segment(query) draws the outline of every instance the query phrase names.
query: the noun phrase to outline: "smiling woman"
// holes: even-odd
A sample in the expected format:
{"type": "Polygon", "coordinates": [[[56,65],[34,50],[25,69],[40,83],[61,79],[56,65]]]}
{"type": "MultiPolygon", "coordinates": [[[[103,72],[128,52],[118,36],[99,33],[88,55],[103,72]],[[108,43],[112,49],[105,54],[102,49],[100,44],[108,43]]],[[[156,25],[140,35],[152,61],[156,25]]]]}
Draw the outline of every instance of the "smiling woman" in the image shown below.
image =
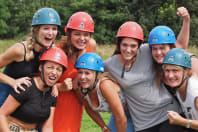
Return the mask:
{"type": "Polygon", "coordinates": [[[198,84],[198,79],[196,76],[192,76],[192,73],[190,72],[191,66],[191,58],[190,56],[185,50],[177,48],[173,49],[169,50],[164,59],[163,64],[164,82],[165,86],[171,90],[177,98],[179,102],[186,117],[187,118],[180,116],[177,112],[173,111],[168,111],[167,115],[170,122],[170,124],[174,124],[179,125],[186,127],[188,132],[196,132],[194,131],[198,129],[198,97],[197,99],[198,92],[197,88],[198,84]],[[189,129],[190,128],[195,129],[193,130],[189,129]]]}

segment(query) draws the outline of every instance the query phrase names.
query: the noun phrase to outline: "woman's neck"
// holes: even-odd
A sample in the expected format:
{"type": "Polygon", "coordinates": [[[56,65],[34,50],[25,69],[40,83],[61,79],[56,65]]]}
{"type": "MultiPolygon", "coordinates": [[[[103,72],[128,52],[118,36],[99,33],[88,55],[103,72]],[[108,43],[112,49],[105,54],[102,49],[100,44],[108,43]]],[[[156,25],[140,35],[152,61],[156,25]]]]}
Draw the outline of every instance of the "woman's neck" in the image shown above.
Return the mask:
{"type": "Polygon", "coordinates": [[[98,107],[99,106],[99,102],[97,92],[97,87],[92,90],[94,91],[89,92],[88,95],[90,99],[91,105],[95,107],[98,107]]]}
{"type": "Polygon", "coordinates": [[[40,76],[36,76],[33,78],[38,89],[42,91],[47,91],[51,88],[44,88],[44,84],[45,85],[43,81],[42,81],[40,76]]]}
{"type": "Polygon", "coordinates": [[[121,56],[123,55],[119,54],[117,56],[121,64],[126,67],[130,67],[132,65],[132,61],[135,62],[136,60],[136,58],[128,60],[126,60],[121,56]]]}
{"type": "Polygon", "coordinates": [[[80,56],[86,52],[86,49],[82,50],[73,52],[72,56],[69,57],[70,60],[74,63],[75,63],[75,61],[79,59],[80,56]]]}

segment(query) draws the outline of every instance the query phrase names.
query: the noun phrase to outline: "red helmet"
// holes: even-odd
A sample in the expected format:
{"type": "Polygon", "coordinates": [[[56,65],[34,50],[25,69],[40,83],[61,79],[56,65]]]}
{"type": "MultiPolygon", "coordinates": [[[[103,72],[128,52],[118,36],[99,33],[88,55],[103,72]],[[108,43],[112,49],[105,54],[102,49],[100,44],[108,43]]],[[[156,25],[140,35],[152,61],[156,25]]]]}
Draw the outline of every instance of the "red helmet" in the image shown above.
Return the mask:
{"type": "Polygon", "coordinates": [[[82,31],[90,32],[94,32],[94,22],[92,18],[88,13],[84,12],[77,12],[73,14],[69,19],[66,27],[65,28],[65,32],[67,32],[67,29],[74,29],[82,31]]]}
{"type": "Polygon", "coordinates": [[[65,53],[62,49],[55,47],[53,47],[49,49],[44,52],[41,57],[39,61],[41,62],[42,61],[49,61],[57,63],[63,66],[67,69],[68,64],[67,57],[65,53]]]}
{"type": "Polygon", "coordinates": [[[137,39],[142,41],[143,43],[144,39],[143,37],[144,37],[143,31],[141,27],[138,23],[130,21],[128,21],[121,25],[116,36],[117,37],[128,37],[137,39]]]}

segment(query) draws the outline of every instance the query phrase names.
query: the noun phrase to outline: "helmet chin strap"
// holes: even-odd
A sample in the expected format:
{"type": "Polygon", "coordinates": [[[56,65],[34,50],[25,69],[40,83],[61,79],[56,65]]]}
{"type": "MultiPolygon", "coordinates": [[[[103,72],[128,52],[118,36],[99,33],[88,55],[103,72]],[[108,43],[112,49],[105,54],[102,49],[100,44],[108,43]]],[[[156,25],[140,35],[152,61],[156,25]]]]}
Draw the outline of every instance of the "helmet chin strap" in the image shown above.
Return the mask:
{"type": "Polygon", "coordinates": [[[124,78],[124,74],[125,72],[129,72],[131,70],[134,63],[135,57],[136,59],[137,54],[136,54],[132,57],[131,61],[132,61],[129,69],[127,70],[125,70],[125,68],[126,62],[124,65],[122,69],[121,79],[122,78],[124,78]]]}
{"type": "Polygon", "coordinates": [[[37,38],[35,33],[33,31],[33,37],[36,43],[43,48],[45,49],[43,50],[51,48],[54,42],[55,41],[52,42],[50,46],[46,48],[43,44],[39,42],[37,38]]]}
{"type": "MultiPolygon", "coordinates": [[[[88,88],[81,88],[83,87],[80,88],[81,92],[81,93],[84,95],[80,98],[79,103],[83,103],[82,102],[84,98],[87,94],[95,89],[98,81],[97,79],[98,73],[96,70],[96,74],[94,83],[92,87],[88,88]]],[[[78,85],[79,86],[80,86],[79,82],[78,85]]]]}
{"type": "Polygon", "coordinates": [[[47,84],[44,78],[44,64],[42,64],[41,67],[42,68],[41,75],[41,80],[42,80],[44,84],[44,88],[52,88],[54,86],[51,86],[47,85],[47,84]]]}

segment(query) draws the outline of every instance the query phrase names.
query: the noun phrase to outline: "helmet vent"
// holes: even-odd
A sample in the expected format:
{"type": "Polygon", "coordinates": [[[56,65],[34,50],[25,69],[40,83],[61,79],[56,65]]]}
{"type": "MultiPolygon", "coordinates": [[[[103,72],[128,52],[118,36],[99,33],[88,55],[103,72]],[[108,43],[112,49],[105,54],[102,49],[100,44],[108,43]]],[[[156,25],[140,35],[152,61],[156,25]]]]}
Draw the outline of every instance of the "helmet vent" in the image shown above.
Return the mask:
{"type": "Polygon", "coordinates": [[[85,61],[81,62],[80,66],[81,64],[81,66],[85,66],[85,62],[83,62],[85,61]]]}

